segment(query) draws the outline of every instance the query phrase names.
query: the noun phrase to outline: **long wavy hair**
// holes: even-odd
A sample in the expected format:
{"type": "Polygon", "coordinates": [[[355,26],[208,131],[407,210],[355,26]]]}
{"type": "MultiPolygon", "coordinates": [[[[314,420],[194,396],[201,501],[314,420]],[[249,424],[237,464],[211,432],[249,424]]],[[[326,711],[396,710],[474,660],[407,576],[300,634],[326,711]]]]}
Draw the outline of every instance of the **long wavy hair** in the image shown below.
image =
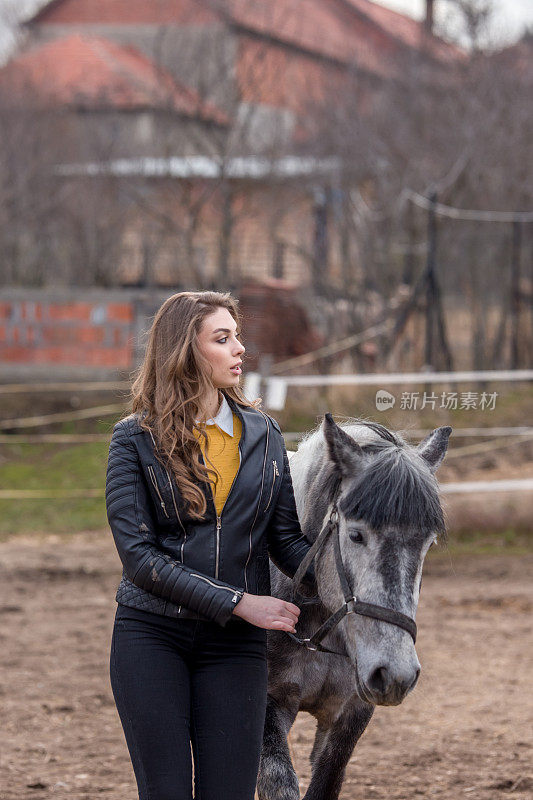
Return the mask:
{"type": "MultiPolygon", "coordinates": [[[[144,360],[134,373],[131,389],[131,412],[138,414],[140,427],[152,433],[156,444],[155,455],[162,464],[173,473],[188,514],[194,519],[203,519],[207,508],[206,497],[197,482],[206,482],[216,486],[217,472],[200,462],[201,450],[200,443],[193,432],[194,424],[200,413],[200,401],[213,387],[210,377],[211,366],[199,349],[197,338],[205,319],[220,307],[228,309],[240,330],[241,322],[237,301],[229,292],[201,291],[184,291],[169,296],[156,313],[148,333],[148,340],[144,360]]],[[[238,385],[222,389],[225,395],[244,407],[258,407],[263,400],[259,398],[249,402],[238,385]]],[[[207,435],[203,429],[198,429],[207,445],[207,435]]]]}

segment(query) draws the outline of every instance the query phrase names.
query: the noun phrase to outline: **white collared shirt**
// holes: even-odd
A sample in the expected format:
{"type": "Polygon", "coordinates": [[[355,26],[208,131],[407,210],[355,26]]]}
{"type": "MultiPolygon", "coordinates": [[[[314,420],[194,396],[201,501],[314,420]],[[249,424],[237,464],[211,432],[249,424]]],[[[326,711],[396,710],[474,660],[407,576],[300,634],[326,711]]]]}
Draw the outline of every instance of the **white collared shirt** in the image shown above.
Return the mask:
{"type": "MultiPolygon", "coordinates": [[[[233,417],[233,413],[227,401],[226,397],[222,394],[222,401],[216,416],[207,420],[205,424],[208,425],[215,425],[232,438],[234,434],[233,417]]],[[[199,424],[198,420],[194,421],[199,424]]]]}

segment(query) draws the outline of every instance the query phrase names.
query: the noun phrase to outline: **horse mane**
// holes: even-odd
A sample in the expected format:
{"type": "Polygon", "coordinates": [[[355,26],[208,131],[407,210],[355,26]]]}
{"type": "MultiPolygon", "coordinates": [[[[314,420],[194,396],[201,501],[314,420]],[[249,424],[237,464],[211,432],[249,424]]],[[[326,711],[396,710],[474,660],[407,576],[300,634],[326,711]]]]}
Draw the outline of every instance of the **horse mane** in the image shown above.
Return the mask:
{"type": "MultiPolygon", "coordinates": [[[[375,531],[390,526],[410,527],[421,530],[432,530],[441,535],[447,534],[443,510],[439,498],[437,481],[414,447],[405,441],[400,434],[394,433],[379,423],[359,418],[349,418],[338,425],[357,442],[352,426],[366,428],[370,436],[364,436],[360,446],[365,455],[364,466],[359,475],[354,475],[354,481],[348,493],[339,504],[340,511],[346,516],[364,519],[375,531]]],[[[322,502],[331,503],[338,478],[334,465],[329,469],[321,468],[320,473],[320,491],[322,502]]],[[[303,437],[298,449],[302,448],[302,457],[306,457],[306,450],[312,451],[324,441],[322,424],[303,437]]],[[[323,449],[322,460],[325,454],[323,449]]]]}

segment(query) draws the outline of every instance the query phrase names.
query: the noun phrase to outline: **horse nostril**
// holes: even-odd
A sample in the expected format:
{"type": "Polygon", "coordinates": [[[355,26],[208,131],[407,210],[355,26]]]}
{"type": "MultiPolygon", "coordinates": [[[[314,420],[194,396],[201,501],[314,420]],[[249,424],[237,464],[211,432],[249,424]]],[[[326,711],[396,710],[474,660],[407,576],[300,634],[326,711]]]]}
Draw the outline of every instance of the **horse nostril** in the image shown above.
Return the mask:
{"type": "Polygon", "coordinates": [[[368,681],[368,686],[371,691],[384,696],[388,691],[390,683],[390,676],[388,670],[384,667],[379,667],[373,671],[368,681]]]}
{"type": "Polygon", "coordinates": [[[414,679],[410,685],[408,691],[411,691],[415,686],[418,680],[420,673],[420,669],[419,667],[416,671],[416,673],[414,679]]]}

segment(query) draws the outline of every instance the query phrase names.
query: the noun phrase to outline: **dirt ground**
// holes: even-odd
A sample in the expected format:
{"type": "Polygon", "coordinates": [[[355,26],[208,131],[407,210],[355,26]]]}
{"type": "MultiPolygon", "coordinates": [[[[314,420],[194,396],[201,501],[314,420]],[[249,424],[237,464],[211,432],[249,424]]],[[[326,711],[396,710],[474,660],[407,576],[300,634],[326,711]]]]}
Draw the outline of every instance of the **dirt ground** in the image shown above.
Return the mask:
{"type": "MultiPolygon", "coordinates": [[[[426,565],[418,617],[419,635],[417,648],[423,671],[417,688],[399,708],[379,708],[350,760],[341,797],[350,800],[433,798],[485,800],[508,797],[519,800],[533,797],[532,724],[533,719],[531,613],[533,608],[532,575],[533,556],[471,556],[453,560],[444,554],[426,565]]],[[[109,532],[60,537],[14,538],[0,545],[0,673],[1,731],[0,762],[0,800],[20,800],[69,797],[73,800],[134,800],[137,796],[132,769],[109,683],[108,658],[120,564],[109,532]]],[[[308,760],[314,729],[314,719],[301,713],[291,731],[291,745],[304,796],[310,775],[308,760]]]]}

